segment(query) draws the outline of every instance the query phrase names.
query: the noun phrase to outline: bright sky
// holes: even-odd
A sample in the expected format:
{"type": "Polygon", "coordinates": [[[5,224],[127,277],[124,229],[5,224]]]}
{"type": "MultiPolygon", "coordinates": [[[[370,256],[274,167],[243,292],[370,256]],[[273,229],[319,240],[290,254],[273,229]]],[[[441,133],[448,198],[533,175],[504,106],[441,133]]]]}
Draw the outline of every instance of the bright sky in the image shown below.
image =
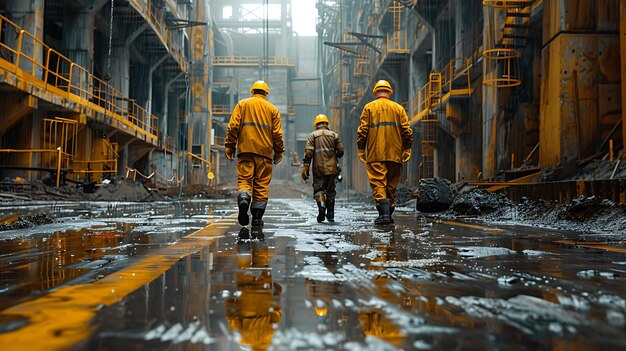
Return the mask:
{"type": "Polygon", "coordinates": [[[317,36],[316,29],[317,15],[316,0],[292,0],[292,22],[293,30],[299,34],[299,36],[317,36]]]}

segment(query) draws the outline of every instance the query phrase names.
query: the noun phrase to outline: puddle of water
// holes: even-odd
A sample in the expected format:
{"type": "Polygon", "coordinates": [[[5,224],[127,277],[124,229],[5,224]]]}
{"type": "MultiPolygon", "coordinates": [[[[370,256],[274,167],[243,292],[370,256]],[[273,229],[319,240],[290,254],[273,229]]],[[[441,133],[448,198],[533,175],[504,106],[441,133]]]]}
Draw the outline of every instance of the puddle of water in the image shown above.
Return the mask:
{"type": "MultiPolygon", "coordinates": [[[[86,204],[68,203],[66,207],[57,204],[51,205],[51,215],[57,219],[55,223],[18,231],[0,232],[0,310],[36,297],[65,284],[82,283],[97,280],[131,263],[135,256],[144,255],[152,248],[170,244],[177,241],[185,235],[205,226],[208,220],[215,211],[216,205],[208,202],[184,203],[183,207],[169,203],[143,204],[104,204],[94,203],[86,204]],[[199,213],[209,217],[198,219],[190,218],[199,213]]],[[[36,212],[47,206],[42,204],[20,210],[36,212]]],[[[3,207],[0,212],[8,212],[11,208],[3,207]]]]}

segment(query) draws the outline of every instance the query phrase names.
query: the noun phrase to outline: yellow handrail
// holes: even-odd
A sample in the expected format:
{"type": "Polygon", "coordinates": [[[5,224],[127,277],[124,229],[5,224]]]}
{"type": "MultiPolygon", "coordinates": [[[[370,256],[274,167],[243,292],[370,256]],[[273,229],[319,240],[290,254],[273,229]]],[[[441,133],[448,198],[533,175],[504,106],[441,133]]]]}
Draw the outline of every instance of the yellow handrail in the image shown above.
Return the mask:
{"type": "Polygon", "coordinates": [[[414,114],[418,114],[433,108],[439,104],[441,98],[442,86],[442,77],[440,73],[431,73],[429,76],[429,80],[427,84],[419,91],[413,99],[416,104],[414,104],[414,114]]]}
{"type": "Polygon", "coordinates": [[[469,71],[470,61],[468,58],[460,57],[458,58],[453,58],[442,71],[442,86],[447,89],[447,92],[453,95],[458,91],[465,93],[470,92],[471,84],[470,69],[469,71]],[[456,86],[452,84],[460,77],[456,86]]]}
{"type": "Polygon", "coordinates": [[[105,114],[131,127],[135,128],[152,139],[157,140],[158,122],[158,117],[150,114],[134,101],[125,98],[123,94],[82,67],[78,65],[5,17],[0,15],[0,67],[12,71],[15,75],[24,79],[31,83],[86,107],[105,114]],[[17,32],[17,40],[11,42],[9,38],[13,38],[17,32]]]}
{"type": "Polygon", "coordinates": [[[187,152],[188,156],[192,158],[200,161],[210,166],[211,164],[211,162],[205,159],[190,152],[187,152]]]}
{"type": "Polygon", "coordinates": [[[232,109],[230,105],[222,104],[215,104],[213,105],[212,106],[212,110],[213,114],[230,114],[232,113],[232,109]]]}
{"type": "Polygon", "coordinates": [[[262,57],[258,56],[215,56],[213,59],[213,64],[216,65],[249,66],[261,65],[265,63],[269,66],[296,66],[289,57],[285,56],[277,56],[269,57],[266,62],[262,57]]]}

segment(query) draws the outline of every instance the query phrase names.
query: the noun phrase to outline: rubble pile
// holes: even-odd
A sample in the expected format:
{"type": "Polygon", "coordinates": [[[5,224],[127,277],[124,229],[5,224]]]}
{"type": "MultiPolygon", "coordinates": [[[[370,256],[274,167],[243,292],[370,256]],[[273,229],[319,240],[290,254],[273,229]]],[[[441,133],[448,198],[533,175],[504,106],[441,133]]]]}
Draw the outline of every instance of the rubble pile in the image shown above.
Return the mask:
{"type": "Polygon", "coordinates": [[[601,232],[626,236],[626,206],[616,204],[611,201],[595,197],[580,197],[565,203],[546,201],[536,201],[524,199],[517,203],[511,202],[504,194],[490,193],[482,189],[475,189],[458,195],[450,209],[441,215],[450,218],[468,216],[473,216],[485,221],[502,221],[512,224],[519,224],[596,233],[601,232]]]}
{"type": "Polygon", "coordinates": [[[153,200],[161,200],[156,194],[151,192],[144,186],[140,183],[124,179],[119,179],[107,184],[102,185],[95,193],[90,196],[91,200],[96,201],[120,201],[137,202],[153,200]]]}
{"type": "Polygon", "coordinates": [[[451,213],[457,216],[480,216],[492,214],[504,214],[507,210],[511,208],[512,204],[505,194],[495,193],[491,193],[482,189],[473,189],[475,190],[458,195],[451,204],[449,213],[451,213]]]}
{"type": "Polygon", "coordinates": [[[452,185],[449,180],[442,178],[430,178],[426,179],[421,179],[416,194],[416,209],[421,212],[435,213],[448,210],[455,200],[456,190],[452,185]]]}
{"type": "Polygon", "coordinates": [[[551,226],[564,229],[568,229],[591,232],[610,232],[614,234],[626,235],[626,206],[616,204],[609,200],[599,198],[594,196],[588,197],[583,196],[566,203],[560,203],[541,201],[529,201],[527,200],[515,205],[515,209],[522,220],[551,226]]]}
{"type": "MultiPolygon", "coordinates": [[[[5,182],[5,187],[0,190],[0,201],[28,201],[32,200],[39,201],[57,200],[66,201],[118,201],[129,202],[162,201],[177,199],[179,194],[179,187],[172,187],[166,190],[159,190],[148,188],[139,182],[123,178],[119,178],[112,181],[107,181],[99,184],[93,183],[82,185],[64,185],[60,187],[51,186],[39,180],[29,181],[24,181],[17,183],[5,182]],[[87,193],[87,185],[92,193],[87,193]]],[[[232,190],[199,184],[192,184],[183,186],[182,199],[223,199],[232,196],[232,190]]]]}
{"type": "Polygon", "coordinates": [[[55,222],[52,218],[45,214],[37,214],[39,215],[25,216],[19,216],[17,220],[10,223],[0,224],[0,231],[23,229],[45,224],[49,224],[55,222]]]}
{"type": "Polygon", "coordinates": [[[407,206],[411,206],[414,199],[413,191],[410,187],[403,184],[399,184],[397,188],[396,197],[396,205],[402,207],[407,206]]]}

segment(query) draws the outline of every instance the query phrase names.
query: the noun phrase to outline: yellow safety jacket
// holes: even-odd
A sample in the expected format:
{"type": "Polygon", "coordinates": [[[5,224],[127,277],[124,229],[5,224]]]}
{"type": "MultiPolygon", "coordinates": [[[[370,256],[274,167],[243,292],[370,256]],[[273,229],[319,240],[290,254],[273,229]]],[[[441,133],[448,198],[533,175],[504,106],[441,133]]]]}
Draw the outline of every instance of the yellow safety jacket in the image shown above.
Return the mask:
{"type": "Polygon", "coordinates": [[[235,107],[228,125],[225,143],[225,147],[237,148],[237,154],[246,153],[256,154],[271,159],[273,158],[273,153],[280,154],[284,153],[284,144],[282,136],[282,124],[279,110],[261,94],[256,94],[251,97],[240,101],[235,107]]]}
{"type": "Polygon", "coordinates": [[[360,124],[357,135],[357,143],[358,149],[366,149],[366,157],[367,163],[388,161],[402,163],[402,150],[411,148],[413,139],[413,132],[409,125],[407,113],[402,106],[385,97],[381,97],[365,105],[360,118],[360,124]]]}

